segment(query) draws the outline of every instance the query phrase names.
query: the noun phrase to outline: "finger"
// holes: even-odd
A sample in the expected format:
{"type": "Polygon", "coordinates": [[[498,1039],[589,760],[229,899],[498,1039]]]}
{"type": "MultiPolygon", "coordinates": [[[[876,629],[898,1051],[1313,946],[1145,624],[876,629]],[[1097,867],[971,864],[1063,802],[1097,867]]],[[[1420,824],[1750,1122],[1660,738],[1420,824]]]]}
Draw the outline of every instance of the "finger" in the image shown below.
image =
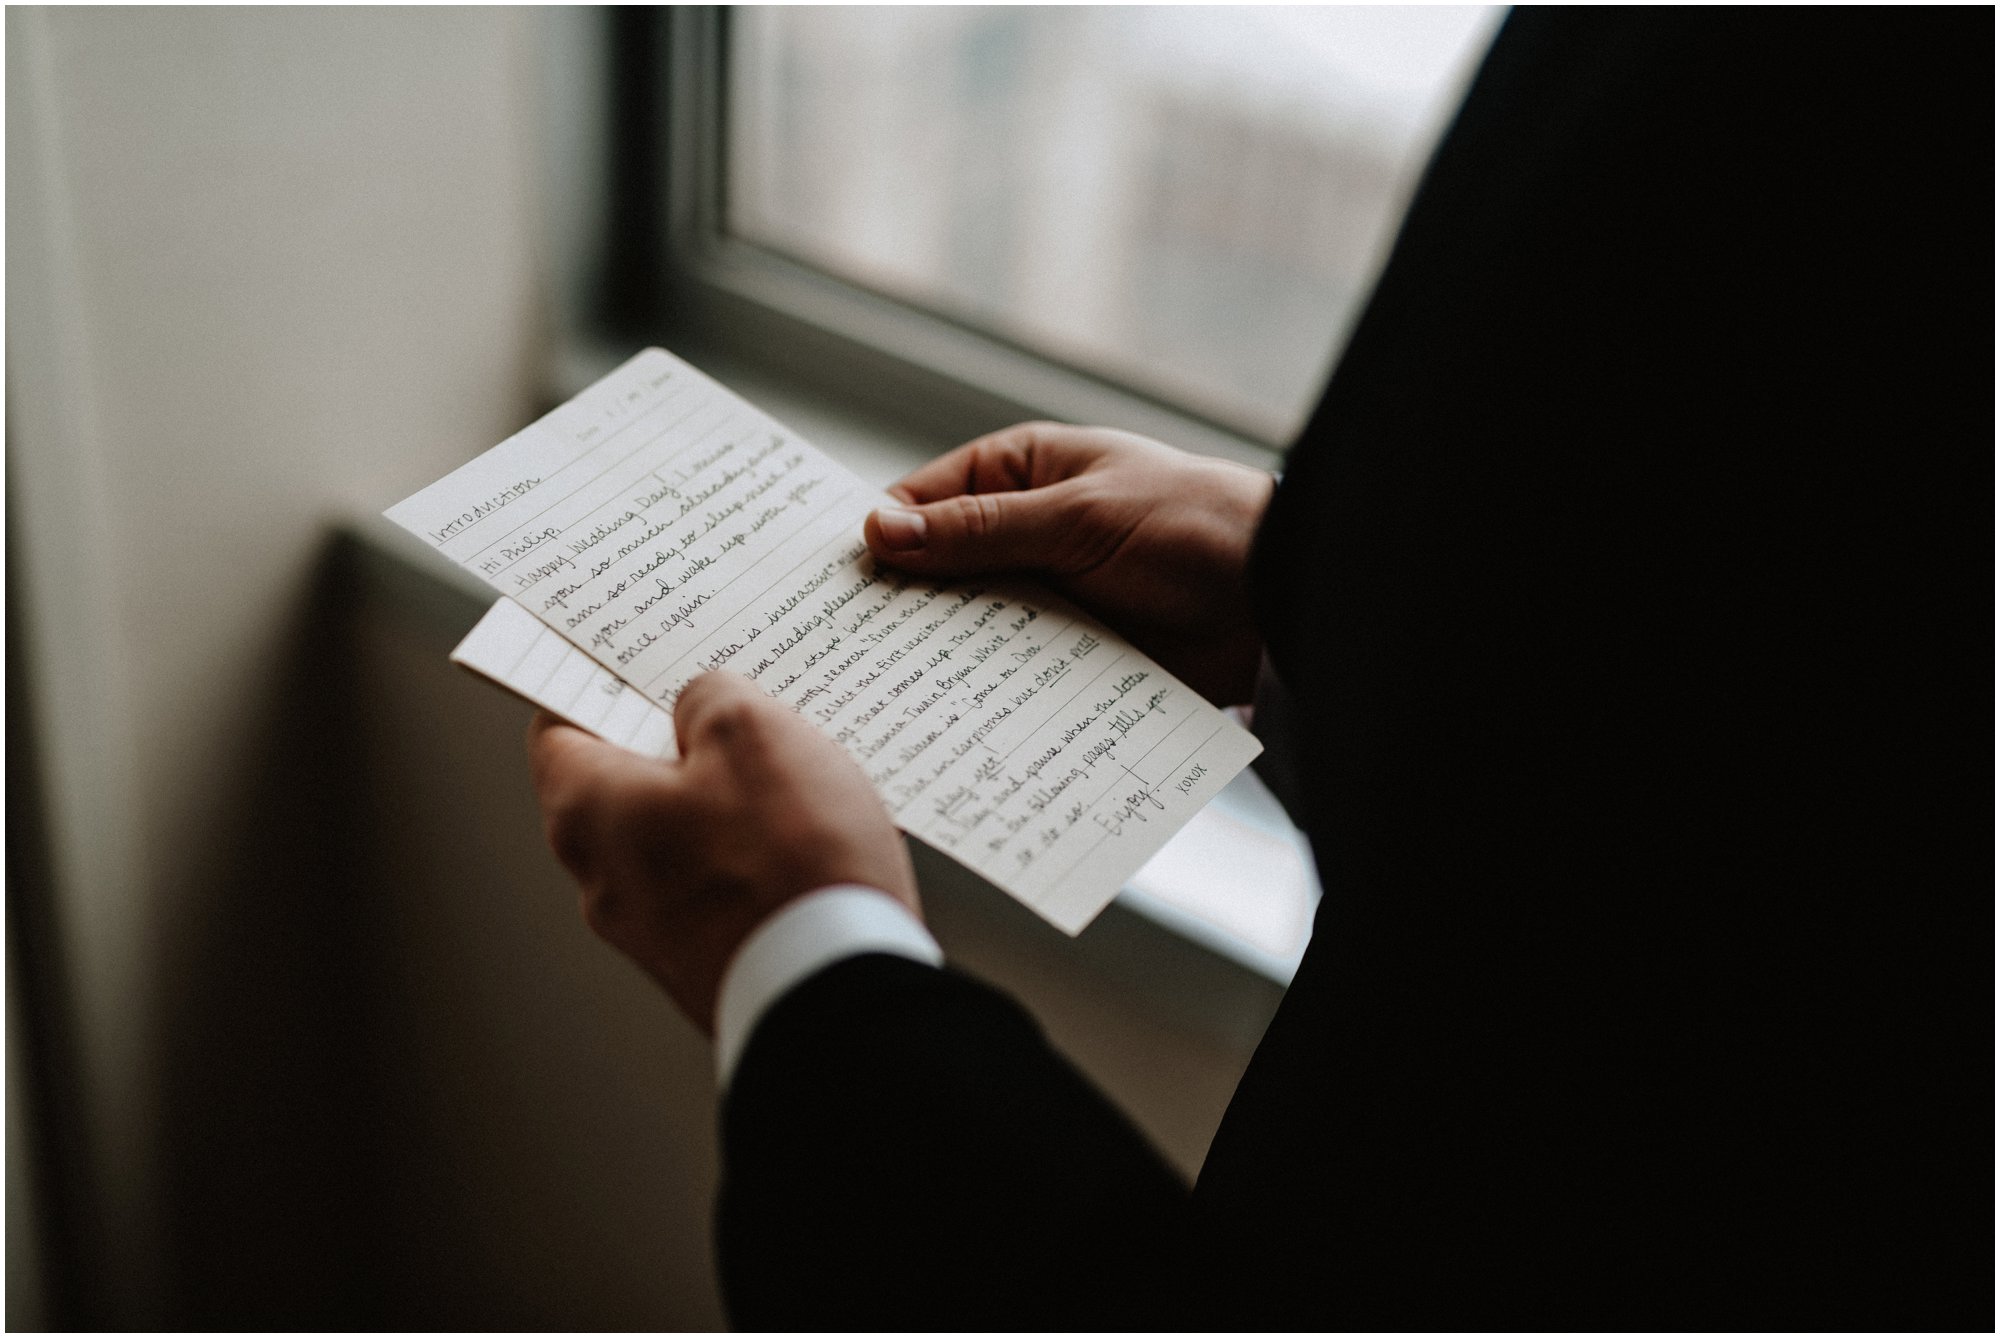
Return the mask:
{"type": "Polygon", "coordinates": [[[902,502],[924,503],[964,494],[1023,490],[1052,483],[1069,476],[1095,454],[1087,449],[1090,430],[1049,422],[1027,422],[980,437],[940,456],[917,469],[888,490],[902,502]]]}
{"type": "Polygon", "coordinates": [[[1002,571],[1070,572],[1079,569],[1078,557],[1093,540],[1079,524],[1085,501],[1082,485],[1073,481],[1027,491],[963,494],[920,506],[880,508],[864,521],[863,539],[879,561],[906,571],[936,575],[965,575],[1002,571]]]}
{"type": "Polygon", "coordinates": [[[725,671],[710,671],[690,680],[676,700],[674,711],[675,730],[684,759],[707,747],[741,748],[765,712],[772,710],[789,713],[744,677],[725,671]]]}
{"type": "Polygon", "coordinates": [[[529,725],[527,742],[534,785],[545,808],[555,804],[573,802],[580,793],[628,779],[659,779],[663,769],[658,762],[647,759],[562,720],[547,711],[539,711],[529,725]]]}
{"type": "Polygon", "coordinates": [[[612,823],[622,797],[638,792],[629,781],[664,779],[669,770],[540,711],[527,731],[531,770],[544,823],[545,838],[560,863],[581,881],[587,881],[604,834],[612,823]]]}
{"type": "Polygon", "coordinates": [[[525,739],[533,780],[538,793],[547,790],[557,771],[564,770],[563,761],[572,742],[571,736],[584,733],[546,710],[538,709],[529,724],[525,739]]]}

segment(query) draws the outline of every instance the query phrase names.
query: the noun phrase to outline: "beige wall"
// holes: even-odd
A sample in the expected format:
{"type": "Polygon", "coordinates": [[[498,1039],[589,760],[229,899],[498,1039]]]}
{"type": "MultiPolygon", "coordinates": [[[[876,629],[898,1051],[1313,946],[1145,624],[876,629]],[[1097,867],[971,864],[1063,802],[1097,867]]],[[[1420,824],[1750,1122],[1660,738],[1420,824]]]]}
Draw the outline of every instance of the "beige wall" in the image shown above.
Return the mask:
{"type": "Polygon", "coordinates": [[[518,425],[530,407],[543,327],[531,194],[530,13],[473,10],[13,9],[7,13],[9,554],[25,565],[26,631],[44,753],[93,1172],[103,1190],[103,1249],[114,1314],[144,1316],[173,1301],[160,1265],[178,1224],[162,1185],[164,1109],[184,1060],[173,1005],[188,986],[182,962],[241,916],[237,898],[286,896],[286,888],[231,886],[246,810],[290,715],[306,600],[334,517],[394,500],[518,425]]]}
{"type": "MultiPolygon", "coordinates": [[[[520,758],[521,708],[447,667],[442,656],[478,608],[336,536],[345,517],[372,515],[532,417],[551,358],[551,276],[576,270],[545,182],[586,178],[548,113],[578,90],[548,78],[554,38],[575,43],[576,27],[539,12],[478,10],[13,10],[7,12],[8,543],[54,875],[83,1180],[72,1188],[84,1310],[61,1318],[104,1327],[712,1327],[720,1321],[708,1256],[714,1097],[706,1047],[633,972],[589,939],[540,840],[520,758]]],[[[1185,1168],[1196,1166],[1273,993],[1114,921],[1076,945],[929,860],[925,890],[948,953],[1011,986],[1185,1168]]],[[[34,1200],[9,1180],[9,1278],[37,1260],[34,1200]]],[[[10,1169],[41,1156],[9,1090],[10,1169]]]]}

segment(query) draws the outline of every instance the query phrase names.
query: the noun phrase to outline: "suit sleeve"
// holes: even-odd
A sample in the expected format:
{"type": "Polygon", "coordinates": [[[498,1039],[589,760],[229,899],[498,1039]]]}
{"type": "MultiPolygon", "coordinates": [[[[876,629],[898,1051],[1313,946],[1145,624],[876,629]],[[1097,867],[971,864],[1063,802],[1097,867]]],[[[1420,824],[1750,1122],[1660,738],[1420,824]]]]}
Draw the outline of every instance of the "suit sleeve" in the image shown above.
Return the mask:
{"type": "Polygon", "coordinates": [[[1197,1193],[1205,1213],[1230,1219],[1231,1283],[1271,1306],[1264,1323],[1362,1329],[1987,1329],[1993,1320],[1992,942],[1993,22],[1991,11],[1520,10],[1511,15],[1429,172],[1316,418],[1293,453],[1259,541],[1254,582],[1272,661],[1299,698],[1306,816],[1327,893],[1309,952],[1212,1145],[1197,1193]]]}
{"type": "Polygon", "coordinates": [[[1004,996],[955,972],[878,954],[850,958],[811,977],[772,1007],[748,1042],[722,1109],[723,1182],[717,1213],[718,1266],[732,1324],[747,1329],[1009,1329],[1177,1327],[1184,1323],[1190,1210],[1187,1188],[1122,1116],[1053,1050],[1024,1010],[1004,996]]]}

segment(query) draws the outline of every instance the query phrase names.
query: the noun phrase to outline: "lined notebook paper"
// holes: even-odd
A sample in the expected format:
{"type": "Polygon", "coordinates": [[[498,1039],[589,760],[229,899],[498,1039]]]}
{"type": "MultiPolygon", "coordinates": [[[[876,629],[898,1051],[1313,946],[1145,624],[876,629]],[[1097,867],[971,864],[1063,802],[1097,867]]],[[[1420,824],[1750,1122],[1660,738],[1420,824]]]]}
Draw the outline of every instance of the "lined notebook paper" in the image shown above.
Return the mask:
{"type": "Polygon", "coordinates": [[[981,874],[1068,933],[1079,932],[1168,838],[1261,750],[1251,735],[1122,639],[1050,593],[1020,584],[934,584],[875,567],[859,536],[868,511],[891,500],[684,361],[647,349],[567,404],[385,513],[504,594],[452,658],[576,724],[651,757],[676,758],[670,710],[685,683],[712,668],[738,672],[822,729],[857,760],[900,827],[981,874]]]}
{"type": "Polygon", "coordinates": [[[565,720],[631,750],[652,757],[677,757],[671,713],[633,690],[510,598],[502,597],[451,654],[450,660],[479,674],[565,720]]]}

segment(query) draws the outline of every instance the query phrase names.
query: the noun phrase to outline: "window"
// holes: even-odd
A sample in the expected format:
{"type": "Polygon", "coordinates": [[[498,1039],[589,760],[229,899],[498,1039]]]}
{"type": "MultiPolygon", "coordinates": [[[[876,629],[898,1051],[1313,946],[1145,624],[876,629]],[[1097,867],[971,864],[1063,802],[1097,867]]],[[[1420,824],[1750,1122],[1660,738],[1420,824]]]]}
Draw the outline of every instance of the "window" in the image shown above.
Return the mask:
{"type": "Polygon", "coordinates": [[[1497,22],[1497,10],[1452,8],[741,8],[728,14],[721,227],[728,235],[1270,444],[1286,441],[1311,407],[1337,343],[1365,298],[1414,179],[1497,22]]]}
{"type": "MultiPolygon", "coordinates": [[[[686,333],[790,378],[926,416],[929,440],[956,440],[1032,415],[1115,425],[1267,467],[1302,422],[1374,280],[1411,189],[1501,17],[1495,8],[756,8],[677,8],[668,20],[666,223],[671,242],[669,314],[686,333]]],[[[1290,979],[1319,890],[1306,844],[1256,777],[1246,772],[1131,881],[1125,904],[1269,976],[1290,979]]]]}

